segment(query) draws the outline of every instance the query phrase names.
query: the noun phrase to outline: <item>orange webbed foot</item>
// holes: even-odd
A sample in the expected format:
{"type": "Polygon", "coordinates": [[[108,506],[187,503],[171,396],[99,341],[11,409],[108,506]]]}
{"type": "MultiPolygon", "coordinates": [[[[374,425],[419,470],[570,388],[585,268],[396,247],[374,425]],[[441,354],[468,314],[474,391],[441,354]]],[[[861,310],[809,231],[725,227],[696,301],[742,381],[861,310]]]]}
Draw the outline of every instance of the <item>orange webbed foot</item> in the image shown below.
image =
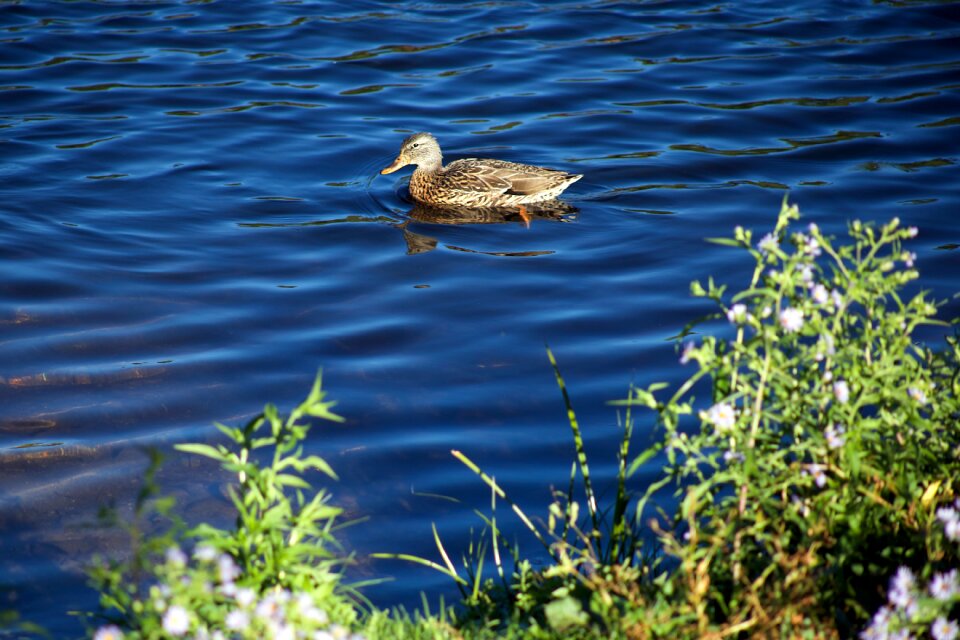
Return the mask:
{"type": "Polygon", "coordinates": [[[524,205],[519,205],[519,214],[523,221],[526,228],[530,228],[532,217],[528,212],[524,205]]]}

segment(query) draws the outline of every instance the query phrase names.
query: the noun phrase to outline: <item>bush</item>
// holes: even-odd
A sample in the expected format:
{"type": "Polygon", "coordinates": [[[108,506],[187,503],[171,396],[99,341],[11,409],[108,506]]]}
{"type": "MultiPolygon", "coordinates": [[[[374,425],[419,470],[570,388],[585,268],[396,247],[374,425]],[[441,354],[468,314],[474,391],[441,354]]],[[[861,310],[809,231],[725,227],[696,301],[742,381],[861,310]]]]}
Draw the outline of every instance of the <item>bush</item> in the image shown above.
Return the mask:
{"type": "Polygon", "coordinates": [[[333,403],[324,401],[319,376],[308,398],[284,419],[271,404],[243,428],[218,427],[234,445],[179,444],[178,449],[212,458],[238,479],[228,490],[236,513],[235,527],[225,531],[204,523],[188,531],[172,514],[173,500],[159,495],[153,476],[161,460],[155,453],[145,486],[136,503],[134,523],[128,526],[134,552],[128,560],[100,560],[91,571],[92,585],[101,592],[101,617],[108,622],[94,632],[94,639],[191,637],[276,638],[312,637],[317,639],[350,636],[348,629],[357,623],[357,594],[340,583],[340,568],[347,558],[340,558],[333,530],[341,509],[330,505],[326,490],[313,491],[303,476],[317,471],[335,480],[335,473],[321,457],[303,455],[302,443],[310,428],[304,417],[341,421],[330,409],[333,403]],[[170,522],[166,532],[144,536],[142,523],[157,516],[170,522]]]}
{"type": "Polygon", "coordinates": [[[918,328],[949,325],[935,319],[936,306],[922,290],[907,300],[902,290],[918,277],[914,256],[901,245],[918,233],[895,220],[882,227],[852,222],[849,244],[837,244],[811,224],[802,233],[788,231],[800,212],[784,203],[774,229],[755,243],[751,232],[737,228],[733,238],[712,241],[746,250],[757,265],[747,289],[732,295],[713,281],[692,284],[692,294],[714,301],[719,311],[685,330],[679,361],[696,369],[673,390],[665,382],[632,389],[627,399],[613,403],[625,408],[616,495],[606,509],[596,501],[579,424],[553,355],[549,353],[568,411],[576,452],[567,492],[557,492],[544,523],[527,515],[497,483],[461,452],[452,453],[491,488],[493,512],[483,518],[487,529],[456,567],[434,530],[440,562],[398,554],[377,554],[427,564],[450,576],[461,589],[461,608],[411,614],[375,610],[342,581],[334,531],[340,512],[323,489],[315,493],[303,476],[314,471],[336,478],[322,458],[302,455],[309,417],[338,421],[317,382],[308,399],[284,419],[272,405],[242,429],[219,426],[233,446],[181,445],[179,449],[213,458],[238,478],[230,495],[237,514],[236,527],[227,531],[204,524],[189,530],[172,515],[172,500],[159,496],[150,473],[130,530],[134,552],[128,561],[101,562],[91,573],[107,623],[95,631],[98,638],[234,637],[393,638],[606,638],[842,637],[899,638],[913,632],[941,640],[956,640],[960,555],[960,340],[948,336],[941,352],[916,341],[918,328]],[[551,564],[540,571],[504,540],[497,527],[497,501],[505,502],[549,553],[551,564]],[[653,410],[654,444],[630,459],[637,408],[653,410]],[[642,465],[663,464],[662,476],[642,492],[630,493],[630,479],[642,465]],[[646,506],[672,489],[673,511],[647,521],[646,506]],[[144,535],[142,520],[165,515],[171,526],[160,534],[144,535]],[[585,508],[573,496],[579,475],[585,508]]]}

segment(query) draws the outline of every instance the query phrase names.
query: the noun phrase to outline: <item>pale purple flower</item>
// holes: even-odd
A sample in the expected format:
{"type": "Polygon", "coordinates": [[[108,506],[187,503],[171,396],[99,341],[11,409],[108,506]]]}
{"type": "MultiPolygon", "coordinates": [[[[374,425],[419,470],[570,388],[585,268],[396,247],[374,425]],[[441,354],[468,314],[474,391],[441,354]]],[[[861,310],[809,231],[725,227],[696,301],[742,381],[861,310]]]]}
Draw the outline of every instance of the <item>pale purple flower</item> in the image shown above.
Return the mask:
{"type": "Polygon", "coordinates": [[[319,624],[326,624],[329,620],[326,612],[321,609],[317,608],[311,596],[305,593],[300,593],[295,600],[297,608],[302,616],[307,619],[319,624]]]}
{"type": "Polygon", "coordinates": [[[729,465],[733,463],[742,462],[746,459],[743,453],[729,450],[724,453],[723,458],[725,462],[729,465]]]}
{"type": "Polygon", "coordinates": [[[808,224],[808,230],[811,235],[818,233],[819,229],[817,224],[813,222],[812,222],[808,224]]]}
{"type": "Polygon", "coordinates": [[[218,571],[220,582],[223,584],[231,584],[240,574],[240,570],[237,566],[233,558],[228,554],[222,554],[218,559],[218,571]]]}
{"type": "Polygon", "coordinates": [[[729,322],[736,324],[740,324],[750,319],[750,314],[747,313],[747,308],[744,304],[738,303],[732,306],[727,312],[727,318],[729,322]]]}
{"type": "Polygon", "coordinates": [[[804,252],[814,257],[819,257],[822,252],[819,243],[816,238],[810,237],[806,239],[803,249],[804,252]]]}
{"type": "Polygon", "coordinates": [[[791,496],[791,500],[792,504],[796,506],[800,514],[804,517],[808,517],[810,514],[810,509],[807,501],[803,500],[795,494],[791,496]]]}
{"type": "Polygon", "coordinates": [[[829,296],[827,288],[821,284],[816,284],[811,290],[811,298],[817,305],[823,305],[827,303],[829,296]]]}
{"type": "Polygon", "coordinates": [[[249,615],[244,610],[233,610],[228,613],[224,619],[224,623],[227,628],[234,631],[242,631],[248,628],[250,623],[249,615]]]}
{"type": "Polygon", "coordinates": [[[249,588],[240,588],[236,590],[234,597],[235,601],[242,607],[247,608],[253,603],[256,598],[255,592],[249,588]]]}
{"type": "Polygon", "coordinates": [[[833,425],[829,425],[824,432],[829,448],[836,449],[843,447],[845,443],[844,435],[845,431],[842,426],[833,425]]]}
{"type": "Polygon", "coordinates": [[[124,636],[120,628],[115,625],[106,625],[97,629],[93,637],[93,640],[121,640],[124,636]]]}
{"type": "Polygon", "coordinates": [[[266,620],[280,620],[283,616],[283,609],[279,601],[274,594],[269,594],[262,600],[258,604],[255,609],[255,615],[260,618],[266,620]]]}
{"type": "Polygon", "coordinates": [[[804,318],[802,310],[789,307],[782,310],[779,315],[779,322],[785,331],[790,332],[798,332],[802,327],[804,323],[804,318]]]}
{"type": "Polygon", "coordinates": [[[942,507],[937,509],[936,514],[937,518],[946,524],[952,521],[957,521],[960,517],[960,513],[955,509],[951,507],[942,507]]]}
{"type": "Polygon", "coordinates": [[[902,565],[891,580],[891,584],[888,596],[888,601],[898,609],[903,611],[910,615],[915,612],[918,605],[915,590],[916,580],[914,575],[910,569],[902,565]]]}
{"type": "Polygon", "coordinates": [[[822,465],[813,463],[808,465],[807,469],[803,471],[803,474],[812,476],[816,485],[820,488],[822,488],[826,485],[827,479],[825,472],[825,467],[822,465]]]}
{"type": "Polygon", "coordinates": [[[945,534],[947,537],[949,539],[956,542],[960,542],[960,520],[953,520],[945,523],[945,534]]]}
{"type": "Polygon", "coordinates": [[[889,640],[889,626],[892,619],[892,609],[887,606],[883,606],[877,611],[872,618],[869,626],[860,634],[861,640],[889,640]]]}
{"type": "Polygon", "coordinates": [[[216,549],[209,545],[204,544],[199,546],[194,549],[193,556],[194,558],[203,562],[212,562],[216,559],[217,555],[216,549]]]}
{"type": "Polygon", "coordinates": [[[850,391],[848,383],[844,380],[838,380],[833,385],[833,392],[835,397],[839,403],[844,404],[849,400],[850,391]]]}
{"type": "Polygon", "coordinates": [[[771,232],[763,236],[758,243],[758,247],[762,254],[766,255],[779,247],[778,238],[771,232]]]}
{"type": "Polygon", "coordinates": [[[679,361],[680,363],[685,365],[690,361],[695,345],[693,341],[689,341],[684,344],[679,361]]]}
{"type": "Polygon", "coordinates": [[[906,267],[911,268],[914,266],[916,258],[917,258],[916,253],[912,252],[906,252],[902,255],[906,267]]]}
{"type": "Polygon", "coordinates": [[[176,636],[180,636],[186,634],[189,629],[190,622],[188,613],[184,608],[178,605],[175,605],[170,607],[163,617],[162,621],[162,625],[165,631],[170,634],[176,636]]]}
{"type": "Polygon", "coordinates": [[[910,386],[908,389],[908,395],[917,402],[921,404],[927,404],[927,397],[923,390],[918,387],[914,386],[910,386]]]}
{"type": "Polygon", "coordinates": [[[727,403],[720,403],[714,405],[707,411],[701,417],[716,427],[721,432],[731,430],[735,425],[737,416],[734,407],[727,403]]]}
{"type": "Polygon", "coordinates": [[[812,282],[814,277],[813,270],[810,265],[803,265],[800,270],[800,277],[803,282],[808,284],[812,282]]]}
{"type": "Polygon", "coordinates": [[[187,562],[187,557],[182,550],[175,546],[168,548],[165,553],[165,558],[167,563],[174,566],[185,566],[187,562]]]}
{"type": "Polygon", "coordinates": [[[929,585],[930,594],[936,599],[944,601],[948,601],[960,593],[960,584],[958,584],[958,573],[956,568],[948,572],[935,574],[929,585]]]}
{"type": "Polygon", "coordinates": [[[280,624],[274,628],[272,638],[275,640],[296,640],[296,631],[292,626],[285,624],[280,624]]]}
{"type": "Polygon", "coordinates": [[[915,576],[910,568],[905,566],[900,566],[891,581],[891,589],[896,590],[910,590],[915,586],[916,582],[915,576]]]}
{"type": "Polygon", "coordinates": [[[940,615],[934,622],[931,627],[931,636],[936,640],[955,640],[960,632],[957,622],[949,620],[940,615]]]}
{"type": "Polygon", "coordinates": [[[946,536],[949,540],[960,542],[960,512],[957,511],[960,509],[960,500],[957,500],[957,509],[950,507],[942,507],[936,510],[936,517],[943,522],[946,536]]]}
{"type": "Polygon", "coordinates": [[[836,289],[831,292],[831,296],[833,303],[837,310],[841,309],[843,302],[843,295],[836,289]]]}
{"type": "Polygon", "coordinates": [[[918,233],[918,229],[916,226],[912,226],[908,228],[908,233],[911,238],[917,237],[918,233]]]}

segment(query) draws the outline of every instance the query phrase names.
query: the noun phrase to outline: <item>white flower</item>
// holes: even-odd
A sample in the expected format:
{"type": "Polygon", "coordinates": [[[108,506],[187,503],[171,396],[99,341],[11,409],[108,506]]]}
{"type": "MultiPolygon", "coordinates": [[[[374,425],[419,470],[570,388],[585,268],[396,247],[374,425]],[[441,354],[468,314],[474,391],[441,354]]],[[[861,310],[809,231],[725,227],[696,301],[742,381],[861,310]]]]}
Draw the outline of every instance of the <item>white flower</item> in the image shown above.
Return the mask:
{"type": "Polygon", "coordinates": [[[891,580],[890,590],[888,594],[889,602],[899,609],[908,611],[916,606],[916,597],[914,593],[914,589],[916,582],[913,572],[907,567],[901,566],[895,575],[891,580]]]}
{"type": "Polygon", "coordinates": [[[762,254],[766,255],[780,246],[777,237],[772,233],[767,233],[758,241],[758,247],[762,254]]]}
{"type": "Polygon", "coordinates": [[[841,309],[843,302],[843,297],[838,290],[834,290],[831,292],[831,296],[833,303],[837,310],[841,309]]]}
{"type": "Polygon", "coordinates": [[[732,430],[736,423],[736,412],[733,406],[727,403],[720,403],[712,406],[706,413],[702,413],[701,417],[716,427],[720,432],[732,430]]]}
{"type": "Polygon", "coordinates": [[[957,570],[954,569],[948,572],[935,574],[929,585],[929,591],[934,598],[944,601],[949,601],[960,592],[960,588],[958,588],[958,577],[957,570]]]}
{"type": "Polygon", "coordinates": [[[936,514],[937,518],[946,524],[947,523],[960,519],[960,513],[952,507],[942,507],[937,509],[936,514]]]}
{"type": "Polygon", "coordinates": [[[240,571],[232,557],[227,554],[222,554],[218,559],[218,570],[220,582],[224,584],[230,584],[240,575],[240,571]]]}
{"type": "Polygon", "coordinates": [[[918,233],[918,229],[916,226],[912,226],[908,228],[908,233],[911,238],[917,237],[918,233]]]}
{"type": "Polygon", "coordinates": [[[936,640],[955,640],[960,632],[957,622],[948,620],[942,616],[936,619],[931,627],[931,636],[936,640]]]}
{"type": "Polygon", "coordinates": [[[739,324],[750,319],[750,314],[747,313],[747,308],[744,304],[738,303],[732,306],[727,312],[727,319],[732,323],[739,324]]]}
{"type": "Polygon", "coordinates": [[[917,258],[916,253],[912,252],[904,252],[902,258],[904,261],[906,267],[911,268],[914,266],[916,258],[917,258]]]}
{"type": "Polygon", "coordinates": [[[178,547],[174,546],[168,548],[165,554],[166,562],[171,565],[176,566],[185,566],[187,562],[187,556],[178,547]]]}
{"type": "Polygon", "coordinates": [[[839,380],[833,384],[833,393],[839,403],[844,404],[848,401],[850,392],[848,383],[843,380],[839,380]]]}
{"type": "Polygon", "coordinates": [[[204,544],[197,547],[193,553],[193,557],[198,560],[205,562],[211,562],[215,560],[217,555],[216,551],[212,546],[204,544]]]}
{"type": "Polygon", "coordinates": [[[236,590],[234,597],[236,601],[240,606],[245,608],[250,606],[254,602],[256,595],[252,589],[248,588],[241,588],[236,590]]]}
{"type": "Polygon", "coordinates": [[[275,640],[296,640],[296,632],[293,627],[285,624],[281,624],[274,629],[273,638],[275,640]]]}
{"type": "Polygon", "coordinates": [[[227,628],[234,631],[244,631],[249,625],[250,621],[249,616],[245,611],[239,610],[233,610],[228,613],[224,620],[224,623],[227,628]]]}
{"type": "Polygon", "coordinates": [[[803,471],[803,475],[812,475],[815,483],[819,488],[823,488],[826,484],[827,480],[826,474],[824,473],[825,467],[819,464],[809,464],[807,469],[803,471]]]}
{"type": "Polygon", "coordinates": [[[947,537],[949,539],[956,542],[960,542],[960,520],[953,520],[945,524],[945,534],[947,537]]]}
{"type": "Polygon", "coordinates": [[[742,453],[729,450],[724,453],[723,458],[725,462],[729,465],[733,463],[742,462],[746,459],[743,453],[742,453]]]}
{"type": "Polygon", "coordinates": [[[278,620],[282,619],[284,613],[281,604],[275,596],[275,594],[269,594],[255,607],[255,615],[260,618],[266,620],[278,620]]]}
{"type": "Polygon", "coordinates": [[[927,397],[925,393],[919,388],[915,386],[908,387],[908,395],[917,402],[921,404],[927,404],[927,397]]]}
{"type": "Polygon", "coordinates": [[[680,359],[679,360],[680,364],[686,364],[690,361],[695,345],[693,341],[689,341],[684,344],[682,351],[680,359]]]}
{"type": "Polygon", "coordinates": [[[163,617],[162,621],[162,625],[165,631],[170,634],[176,636],[184,635],[189,629],[190,621],[187,611],[179,605],[175,605],[170,607],[163,617]]]}
{"type": "Polygon", "coordinates": [[[119,627],[115,625],[106,625],[97,629],[93,637],[93,640],[122,640],[123,634],[119,627]]]}
{"type": "Polygon", "coordinates": [[[826,304],[829,298],[828,291],[824,285],[820,284],[816,284],[811,291],[811,299],[817,304],[822,305],[826,304]]]}
{"type": "Polygon", "coordinates": [[[800,330],[804,323],[804,318],[802,310],[789,307],[782,310],[779,315],[779,324],[788,332],[796,332],[800,330]]]}
{"type": "Polygon", "coordinates": [[[814,257],[819,257],[822,252],[819,243],[815,238],[811,237],[806,240],[803,250],[805,253],[809,254],[814,257]]]}
{"type": "Polygon", "coordinates": [[[801,280],[805,283],[812,283],[814,275],[812,267],[809,265],[804,265],[800,270],[800,274],[801,280]]]}
{"type": "Polygon", "coordinates": [[[845,431],[843,426],[829,425],[824,432],[829,448],[836,449],[842,447],[845,443],[844,435],[845,431]]]}

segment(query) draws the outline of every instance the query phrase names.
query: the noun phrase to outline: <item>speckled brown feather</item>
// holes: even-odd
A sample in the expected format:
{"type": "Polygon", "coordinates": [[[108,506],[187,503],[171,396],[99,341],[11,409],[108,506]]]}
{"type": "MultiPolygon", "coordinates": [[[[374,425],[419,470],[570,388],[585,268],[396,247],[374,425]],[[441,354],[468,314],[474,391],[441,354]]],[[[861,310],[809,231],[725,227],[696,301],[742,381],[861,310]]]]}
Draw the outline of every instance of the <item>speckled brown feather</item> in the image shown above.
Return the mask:
{"type": "Polygon", "coordinates": [[[431,134],[417,133],[404,140],[398,159],[382,172],[389,173],[407,164],[419,165],[410,179],[410,193],[415,200],[429,204],[480,207],[507,207],[551,200],[583,176],[552,169],[500,160],[471,158],[458,160],[443,168],[440,147],[431,134]]]}

